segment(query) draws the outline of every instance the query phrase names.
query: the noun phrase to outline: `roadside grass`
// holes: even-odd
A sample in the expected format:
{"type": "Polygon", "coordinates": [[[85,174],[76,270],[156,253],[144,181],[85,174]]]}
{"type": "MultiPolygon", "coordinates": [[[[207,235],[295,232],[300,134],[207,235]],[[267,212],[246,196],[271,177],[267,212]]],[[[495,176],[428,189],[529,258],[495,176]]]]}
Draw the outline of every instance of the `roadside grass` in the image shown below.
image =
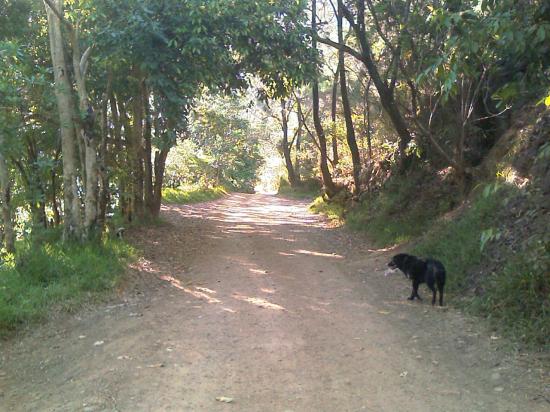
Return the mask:
{"type": "Polygon", "coordinates": [[[369,195],[357,206],[349,211],[346,217],[346,225],[352,230],[366,232],[374,247],[384,247],[407,242],[427,232],[432,226],[437,217],[450,210],[456,203],[456,197],[451,194],[444,184],[434,183],[426,184],[424,173],[418,173],[413,176],[397,176],[389,180],[380,191],[369,195]]]}
{"type": "Polygon", "coordinates": [[[226,189],[220,186],[212,188],[205,188],[194,186],[187,187],[181,187],[176,189],[170,188],[164,188],[162,191],[162,196],[163,202],[170,204],[186,204],[197,203],[217,199],[227,194],[226,189]]]}
{"type": "Polygon", "coordinates": [[[472,313],[487,317],[496,328],[517,341],[521,341],[534,348],[538,348],[544,351],[550,352],[550,243],[546,242],[543,254],[531,253],[523,253],[512,257],[501,270],[484,279],[483,284],[484,292],[483,296],[475,296],[469,303],[469,308],[472,313]]]}
{"type": "Polygon", "coordinates": [[[313,199],[319,196],[321,191],[321,187],[319,181],[312,179],[302,181],[298,187],[292,188],[286,179],[282,178],[281,177],[277,194],[286,197],[297,199],[313,199]]]}
{"type": "Polygon", "coordinates": [[[114,288],[124,272],[127,262],[136,257],[132,247],[120,240],[105,240],[87,244],[64,244],[59,240],[37,244],[29,242],[18,245],[17,255],[6,256],[0,265],[0,336],[4,336],[21,326],[47,317],[54,310],[73,311],[87,303],[105,298],[114,288]]]}
{"type": "Polygon", "coordinates": [[[505,245],[495,244],[491,250],[481,249],[481,238],[484,231],[498,226],[502,217],[500,213],[505,199],[514,196],[514,188],[507,188],[487,196],[477,193],[459,217],[445,222],[439,221],[428,234],[421,238],[412,249],[411,253],[426,257],[433,256],[445,263],[448,274],[448,290],[453,298],[453,302],[473,314],[487,318],[497,330],[519,342],[550,351],[550,237],[542,238],[535,236],[522,249],[513,252],[505,245]],[[495,256],[504,256],[504,259],[495,260],[495,256]]]}
{"type": "Polygon", "coordinates": [[[345,220],[344,216],[345,210],[343,201],[337,199],[333,199],[329,201],[325,200],[323,196],[317,196],[309,206],[309,210],[316,214],[320,214],[324,215],[329,219],[335,224],[340,225],[344,224],[345,220]]]}
{"type": "Polygon", "coordinates": [[[422,236],[412,248],[410,253],[425,257],[431,256],[443,262],[449,274],[446,289],[451,292],[456,292],[466,289],[471,286],[471,279],[468,275],[469,270],[482,262],[484,256],[480,247],[480,241],[482,232],[494,226],[498,216],[496,212],[501,205],[502,197],[497,195],[486,197],[477,194],[464,209],[460,215],[450,220],[437,219],[431,226],[431,230],[422,236]]]}

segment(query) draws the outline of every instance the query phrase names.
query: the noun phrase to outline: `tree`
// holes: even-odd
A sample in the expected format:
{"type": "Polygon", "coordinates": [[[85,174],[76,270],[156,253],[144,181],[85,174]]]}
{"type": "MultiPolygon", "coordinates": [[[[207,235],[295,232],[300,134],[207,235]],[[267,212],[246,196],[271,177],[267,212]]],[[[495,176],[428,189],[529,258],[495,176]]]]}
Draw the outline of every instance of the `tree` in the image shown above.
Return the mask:
{"type": "MultiPolygon", "coordinates": [[[[319,106],[319,85],[316,77],[312,82],[312,96],[313,118],[314,125],[317,138],[318,147],[320,151],[320,169],[326,194],[330,197],[333,197],[338,191],[338,189],[333,181],[332,176],[328,167],[328,160],[326,136],[321,121],[319,106]]],[[[312,42],[312,46],[314,50],[317,50],[317,25],[316,0],[312,0],[311,7],[312,7],[311,26],[313,35],[312,42]]]]}

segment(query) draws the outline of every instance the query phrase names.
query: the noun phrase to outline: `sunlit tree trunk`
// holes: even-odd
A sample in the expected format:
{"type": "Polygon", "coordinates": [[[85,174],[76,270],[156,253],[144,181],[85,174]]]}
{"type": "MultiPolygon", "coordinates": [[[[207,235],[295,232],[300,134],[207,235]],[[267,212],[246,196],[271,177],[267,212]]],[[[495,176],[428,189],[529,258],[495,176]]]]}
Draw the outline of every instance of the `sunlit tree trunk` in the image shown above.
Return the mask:
{"type": "Polygon", "coordinates": [[[75,144],[75,129],[73,121],[73,99],[71,93],[72,88],[68,77],[69,73],[66,66],[61,29],[61,22],[60,17],[63,11],[63,0],[51,0],[50,2],[56,9],[55,13],[47,3],[45,7],[47,12],[50,44],[50,49],[52,60],[55,84],[55,93],[59,115],[62,147],[63,165],[64,211],[64,239],[79,239],[82,231],[80,204],[77,183],[77,160],[75,144]]]}
{"type": "Polygon", "coordinates": [[[82,55],[80,48],[79,39],[79,28],[77,24],[72,31],[72,39],[73,71],[78,95],[80,116],[80,126],[78,130],[84,150],[85,162],[84,161],[85,171],[84,222],[84,236],[88,238],[92,237],[97,230],[98,222],[98,194],[99,190],[98,185],[99,176],[98,169],[98,157],[97,153],[98,145],[98,137],[95,129],[96,117],[95,113],[88,96],[85,77],[90,49],[86,50],[82,55]]]}

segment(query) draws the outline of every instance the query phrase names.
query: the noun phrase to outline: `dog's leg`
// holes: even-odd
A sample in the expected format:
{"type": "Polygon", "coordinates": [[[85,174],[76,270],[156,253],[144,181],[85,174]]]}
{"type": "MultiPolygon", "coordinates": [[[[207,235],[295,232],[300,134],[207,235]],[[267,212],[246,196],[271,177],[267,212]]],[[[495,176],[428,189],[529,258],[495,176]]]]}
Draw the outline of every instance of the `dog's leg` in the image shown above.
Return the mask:
{"type": "Polygon", "coordinates": [[[433,295],[432,296],[432,306],[434,306],[436,301],[436,288],[432,285],[428,285],[431,290],[433,295]]]}
{"type": "Polygon", "coordinates": [[[443,306],[443,298],[444,282],[440,281],[438,281],[437,284],[437,288],[439,291],[439,306],[443,306]]]}
{"type": "Polygon", "coordinates": [[[420,300],[422,300],[418,293],[418,289],[420,282],[413,280],[412,288],[412,292],[410,298],[409,296],[408,300],[414,300],[415,297],[419,299],[420,300]]]}
{"type": "Polygon", "coordinates": [[[435,305],[436,297],[436,290],[435,286],[434,281],[432,278],[428,278],[426,284],[427,282],[427,285],[432,292],[432,306],[435,305]]]}

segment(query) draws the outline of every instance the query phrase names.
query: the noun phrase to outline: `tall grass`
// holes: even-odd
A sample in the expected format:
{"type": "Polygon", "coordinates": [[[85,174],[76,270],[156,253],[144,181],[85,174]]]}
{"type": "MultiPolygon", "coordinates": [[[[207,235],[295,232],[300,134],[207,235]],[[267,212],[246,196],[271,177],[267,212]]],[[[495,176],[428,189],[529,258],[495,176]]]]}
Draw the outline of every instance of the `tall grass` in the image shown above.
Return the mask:
{"type": "Polygon", "coordinates": [[[116,240],[107,240],[84,245],[76,244],[64,244],[59,241],[39,244],[29,243],[19,246],[17,256],[3,261],[0,267],[0,336],[15,329],[23,324],[45,318],[52,309],[73,310],[85,303],[100,298],[113,289],[123,272],[127,261],[135,255],[133,249],[124,242],[116,240]]]}

